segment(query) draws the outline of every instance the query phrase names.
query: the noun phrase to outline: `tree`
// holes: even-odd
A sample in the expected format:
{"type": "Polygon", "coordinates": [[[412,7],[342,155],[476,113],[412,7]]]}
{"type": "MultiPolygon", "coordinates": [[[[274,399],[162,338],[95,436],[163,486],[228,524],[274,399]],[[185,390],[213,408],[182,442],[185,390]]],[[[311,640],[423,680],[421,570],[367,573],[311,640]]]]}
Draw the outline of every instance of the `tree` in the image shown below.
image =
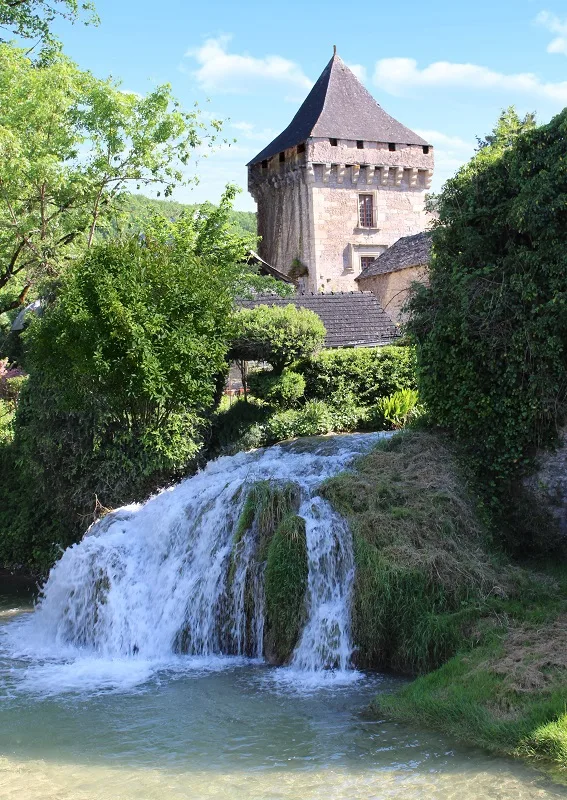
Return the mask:
{"type": "Polygon", "coordinates": [[[181,210],[176,219],[171,219],[161,213],[157,213],[148,218],[144,235],[158,240],[165,244],[169,241],[179,242],[189,252],[228,274],[227,268],[230,264],[231,285],[227,287],[234,297],[251,297],[258,293],[270,293],[284,297],[293,293],[293,287],[271,277],[258,274],[257,269],[248,263],[249,251],[256,246],[258,236],[235,225],[233,205],[234,199],[241,189],[230,183],[225,189],[218,206],[207,203],[181,210]]]}
{"type": "Polygon", "coordinates": [[[487,143],[445,186],[438,201],[439,220],[433,232],[433,255],[429,275],[429,286],[419,288],[410,303],[411,318],[408,327],[417,344],[420,395],[436,422],[446,427],[464,446],[470,461],[499,503],[506,496],[511,479],[524,469],[536,448],[549,443],[567,412],[567,113],[563,111],[547,125],[535,128],[531,118],[521,120],[509,110],[503,114],[487,143]]]}
{"type": "Polygon", "coordinates": [[[225,371],[235,265],[196,257],[191,243],[180,234],[166,242],[150,237],[108,242],[94,247],[63,275],[56,301],[46,308],[43,318],[33,321],[25,334],[29,377],[16,414],[13,443],[0,456],[3,479],[0,483],[0,562],[23,563],[43,568],[51,566],[58,546],[66,546],[77,540],[103,507],[114,507],[140,499],[190,470],[202,445],[203,417],[213,404],[219,376],[225,371]]]}
{"type": "Polygon", "coordinates": [[[129,186],[155,185],[168,197],[176,184],[185,183],[184,170],[193,151],[204,143],[213,144],[222,124],[214,119],[207,129],[197,108],[188,113],[181,110],[168,85],[161,86],[144,97],[122,91],[114,81],[97,79],[91,73],[82,71],[70,60],[58,52],[52,52],[45,62],[35,65],[22,51],[7,45],[0,45],[0,287],[0,313],[23,304],[31,288],[42,278],[57,276],[65,266],[93,245],[96,228],[110,216],[115,202],[129,186]]]}
{"type": "Polygon", "coordinates": [[[57,18],[63,18],[73,22],[77,20],[82,12],[88,12],[87,22],[92,22],[96,24],[98,20],[94,11],[94,6],[91,2],[75,0],[0,0],[0,29],[4,29],[13,34],[25,38],[39,38],[44,42],[51,43],[55,41],[49,25],[57,18]]]}
{"type": "Polygon", "coordinates": [[[251,309],[242,309],[234,315],[231,352],[233,358],[240,360],[266,361],[273,367],[274,373],[281,374],[286,366],[301,358],[311,355],[322,347],[326,332],[324,325],[318,316],[313,311],[290,304],[286,306],[275,306],[259,305],[251,309]]]}

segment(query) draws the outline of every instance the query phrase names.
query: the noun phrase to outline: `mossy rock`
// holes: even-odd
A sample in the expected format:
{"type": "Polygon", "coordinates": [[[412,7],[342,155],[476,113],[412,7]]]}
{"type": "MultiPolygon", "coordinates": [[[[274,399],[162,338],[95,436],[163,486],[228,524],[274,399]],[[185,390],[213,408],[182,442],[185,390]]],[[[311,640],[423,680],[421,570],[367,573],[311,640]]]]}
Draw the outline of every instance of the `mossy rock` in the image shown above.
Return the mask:
{"type": "Polygon", "coordinates": [[[308,573],[305,521],[297,515],[288,515],[280,523],[269,544],[265,574],[266,620],[264,643],[266,658],[271,664],[283,664],[290,660],[306,618],[305,601],[308,573]]]}
{"type": "Polygon", "coordinates": [[[367,668],[385,668],[412,674],[423,673],[440,665],[460,649],[469,647],[470,632],[483,598],[492,591],[505,596],[510,587],[506,571],[489,551],[487,535],[477,515],[474,499],[470,496],[451,448],[441,436],[425,432],[410,431],[381,442],[370,454],[357,460],[354,471],[329,479],[320,491],[348,521],[353,533],[356,571],[352,615],[353,640],[358,665],[367,668]]]}
{"type": "Polygon", "coordinates": [[[300,501],[300,487],[292,482],[279,484],[268,481],[259,481],[249,488],[234,534],[234,545],[229,565],[228,584],[229,593],[235,575],[241,544],[246,535],[254,536],[254,556],[247,573],[244,594],[244,603],[247,622],[247,650],[251,656],[252,624],[254,616],[254,593],[252,584],[260,572],[265,571],[266,617],[265,650],[271,654],[267,657],[275,663],[282,663],[291,655],[303,618],[296,606],[302,607],[307,577],[307,559],[305,541],[304,521],[296,515],[300,501]],[[297,577],[298,561],[301,561],[301,580],[297,577]],[[272,597],[278,597],[277,603],[270,602],[272,597]],[[289,555],[289,564],[284,563],[289,555]],[[285,596],[289,590],[291,597],[285,596]]]}

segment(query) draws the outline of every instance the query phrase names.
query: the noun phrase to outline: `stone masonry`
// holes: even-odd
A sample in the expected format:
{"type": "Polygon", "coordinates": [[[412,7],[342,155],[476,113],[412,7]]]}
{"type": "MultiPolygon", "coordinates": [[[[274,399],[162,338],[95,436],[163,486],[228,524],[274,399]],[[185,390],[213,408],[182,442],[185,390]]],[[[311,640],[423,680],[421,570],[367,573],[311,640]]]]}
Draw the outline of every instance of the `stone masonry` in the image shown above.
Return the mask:
{"type": "Polygon", "coordinates": [[[433,175],[433,148],[384,112],[339,58],[335,55],[289,127],[249,164],[249,189],[258,205],[259,252],[263,259],[282,272],[294,276],[302,290],[316,292],[357,291],[356,277],[362,270],[362,259],[375,258],[402,237],[417,233],[427,228],[428,216],[424,209],[425,196],[433,175]],[[372,223],[360,226],[359,197],[371,194],[372,223]]]}

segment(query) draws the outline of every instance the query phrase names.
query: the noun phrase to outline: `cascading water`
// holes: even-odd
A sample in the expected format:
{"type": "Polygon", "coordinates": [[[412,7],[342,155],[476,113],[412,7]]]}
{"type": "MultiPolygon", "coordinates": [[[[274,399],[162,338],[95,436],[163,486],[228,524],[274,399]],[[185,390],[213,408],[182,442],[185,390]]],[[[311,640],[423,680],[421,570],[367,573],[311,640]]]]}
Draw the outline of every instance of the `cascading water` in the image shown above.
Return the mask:
{"type": "Polygon", "coordinates": [[[230,655],[263,656],[264,628],[264,579],[262,565],[254,561],[255,541],[253,529],[235,543],[238,523],[249,488],[260,480],[281,484],[291,480],[300,487],[299,515],[305,522],[308,569],[305,623],[292,659],[293,668],[313,672],[329,668],[348,669],[352,649],[349,626],[349,608],[354,572],[351,536],[344,521],[316,491],[325,478],[339,473],[356,455],[368,451],[378,437],[374,434],[308,440],[218,459],[199,473],[141,505],[122,508],[91,527],[81,542],[67,550],[52,570],[35,613],[18,629],[27,651],[41,652],[49,657],[80,652],[96,658],[116,659],[131,658],[162,662],[181,652],[197,656],[230,655]],[[252,619],[247,615],[246,604],[253,607],[252,619]]]}

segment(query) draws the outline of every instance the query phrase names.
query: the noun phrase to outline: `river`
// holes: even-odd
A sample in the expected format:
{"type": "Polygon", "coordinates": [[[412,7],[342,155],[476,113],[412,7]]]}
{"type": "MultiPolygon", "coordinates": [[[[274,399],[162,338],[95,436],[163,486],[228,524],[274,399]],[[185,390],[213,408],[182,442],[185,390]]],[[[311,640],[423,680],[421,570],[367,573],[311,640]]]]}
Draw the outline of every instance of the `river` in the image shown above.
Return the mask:
{"type": "Polygon", "coordinates": [[[375,693],[393,691],[402,679],[355,671],[351,662],[350,606],[355,575],[351,534],[343,521],[317,491],[322,481],[348,467],[354,457],[375,445],[376,434],[306,440],[217,460],[201,472],[142,504],[118,510],[93,526],[80,543],[66,550],[52,571],[36,606],[28,586],[0,578],[0,800],[316,800],[531,800],[537,798],[567,798],[567,789],[531,767],[466,747],[440,735],[385,720],[372,720],[363,715],[375,693]],[[267,607],[265,586],[271,556],[262,556],[260,528],[254,523],[242,531],[240,522],[250,489],[258,484],[284,487],[293,478],[297,513],[304,523],[306,576],[303,623],[287,667],[271,667],[264,661],[266,632],[278,607],[267,607]]]}
{"type": "MultiPolygon", "coordinates": [[[[144,675],[145,666],[136,659],[16,659],[0,645],[0,798],[23,800],[383,800],[531,800],[537,798],[567,798],[567,789],[557,785],[539,771],[509,759],[496,758],[438,735],[388,721],[366,719],[363,712],[374,693],[394,690],[400,679],[369,674],[348,685],[291,688],[285,671],[246,660],[183,656],[167,668],[144,675]]],[[[0,601],[0,634],[24,620],[31,607],[29,594],[5,586],[0,601]]]]}

